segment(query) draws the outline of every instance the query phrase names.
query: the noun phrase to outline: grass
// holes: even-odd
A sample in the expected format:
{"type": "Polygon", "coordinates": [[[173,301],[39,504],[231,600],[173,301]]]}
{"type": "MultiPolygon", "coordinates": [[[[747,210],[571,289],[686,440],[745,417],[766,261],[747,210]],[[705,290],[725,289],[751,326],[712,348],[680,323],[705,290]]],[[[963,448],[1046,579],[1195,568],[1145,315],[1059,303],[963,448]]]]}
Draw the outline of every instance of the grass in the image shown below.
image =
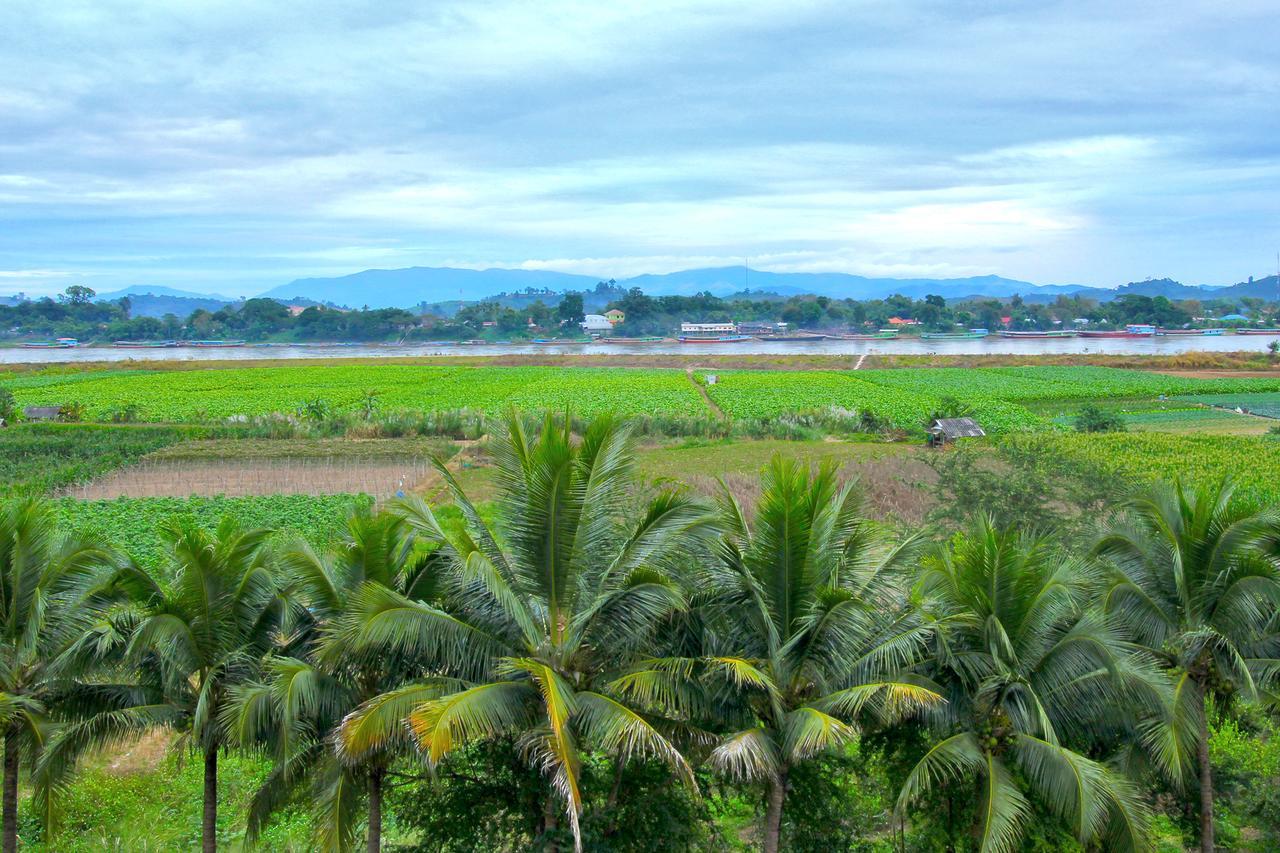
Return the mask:
{"type": "MultiPolygon", "coordinates": [[[[157,730],[136,742],[90,758],[59,801],[60,821],[53,839],[36,838],[41,831],[27,803],[21,812],[30,817],[22,822],[23,849],[45,853],[98,853],[103,850],[136,853],[199,849],[203,762],[172,747],[169,733],[157,730]]],[[[219,762],[219,848],[231,851],[248,850],[243,841],[246,805],[272,766],[265,758],[224,753],[219,762]]],[[[295,808],[285,812],[266,830],[257,849],[292,853],[311,850],[309,818],[295,808]]]]}

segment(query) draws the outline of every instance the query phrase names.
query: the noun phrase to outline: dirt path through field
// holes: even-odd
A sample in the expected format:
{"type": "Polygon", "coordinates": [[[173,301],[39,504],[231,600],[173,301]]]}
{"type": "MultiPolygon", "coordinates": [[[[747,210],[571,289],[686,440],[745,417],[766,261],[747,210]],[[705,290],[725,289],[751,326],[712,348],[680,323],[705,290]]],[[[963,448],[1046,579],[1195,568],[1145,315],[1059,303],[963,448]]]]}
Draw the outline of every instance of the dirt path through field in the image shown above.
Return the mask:
{"type": "Polygon", "coordinates": [[[710,411],[718,418],[725,419],[725,414],[713,400],[709,395],[705,387],[695,379],[694,372],[699,367],[696,365],[691,365],[684,370],[689,381],[697,391],[710,411]]]}

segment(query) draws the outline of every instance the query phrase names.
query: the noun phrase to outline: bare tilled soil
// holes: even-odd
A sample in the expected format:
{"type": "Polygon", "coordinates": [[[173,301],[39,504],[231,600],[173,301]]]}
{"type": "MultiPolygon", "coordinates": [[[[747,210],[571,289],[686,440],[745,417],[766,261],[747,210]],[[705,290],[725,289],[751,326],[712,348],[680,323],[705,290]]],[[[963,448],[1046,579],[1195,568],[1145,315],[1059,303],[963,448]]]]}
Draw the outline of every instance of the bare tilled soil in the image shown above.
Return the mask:
{"type": "Polygon", "coordinates": [[[119,497],[175,497],[223,495],[236,496],[283,494],[320,494],[365,493],[377,498],[391,497],[402,491],[407,494],[427,486],[437,475],[425,459],[385,460],[248,459],[244,460],[163,461],[149,462],[121,469],[87,484],[69,489],[66,494],[83,499],[111,499],[119,497]]]}

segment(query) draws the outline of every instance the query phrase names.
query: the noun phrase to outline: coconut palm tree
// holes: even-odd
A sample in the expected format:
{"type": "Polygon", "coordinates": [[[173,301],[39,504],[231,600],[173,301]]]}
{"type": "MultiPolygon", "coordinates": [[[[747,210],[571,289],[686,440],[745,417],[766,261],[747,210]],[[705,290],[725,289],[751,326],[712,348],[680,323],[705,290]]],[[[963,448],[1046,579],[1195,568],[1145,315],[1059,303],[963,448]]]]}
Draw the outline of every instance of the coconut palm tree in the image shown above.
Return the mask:
{"type": "Polygon", "coordinates": [[[1253,698],[1280,674],[1280,624],[1275,616],[1280,603],[1280,575],[1275,558],[1280,554],[1280,510],[1256,511],[1233,498],[1231,487],[1226,481],[1191,490],[1180,483],[1160,483],[1129,503],[1109,527],[1095,550],[1115,568],[1105,600],[1105,611],[1137,642],[1159,661],[1174,679],[1173,732],[1160,740],[1159,755],[1176,782],[1189,775],[1193,764],[1198,770],[1201,849],[1214,850],[1212,770],[1209,759],[1206,702],[1215,694],[1253,698]]]}
{"type": "Polygon", "coordinates": [[[339,762],[332,738],[344,717],[363,703],[427,674],[411,660],[397,654],[374,658],[349,655],[341,637],[330,630],[344,618],[353,596],[365,584],[374,584],[414,602],[432,602],[437,592],[435,560],[415,549],[414,531],[401,515],[362,509],[350,516],[345,537],[328,553],[320,554],[301,539],[283,551],[278,562],[288,598],[302,607],[293,611],[283,653],[267,661],[265,679],[232,688],[232,701],[224,708],[223,721],[236,742],[246,747],[266,746],[277,762],[250,804],[247,834],[252,841],[274,810],[304,789],[312,806],[317,849],[348,850],[354,843],[362,805],[367,801],[367,850],[380,850],[383,786],[390,754],[374,749],[356,762],[339,762]]]}
{"type": "Polygon", "coordinates": [[[98,616],[93,596],[113,571],[111,554],[95,543],[61,533],[53,510],[38,500],[16,500],[0,505],[0,724],[4,741],[3,788],[3,852],[16,851],[19,776],[24,756],[35,759],[63,711],[86,698],[75,693],[75,679],[85,672],[86,659],[72,652],[98,616]]]}
{"type": "Polygon", "coordinates": [[[851,484],[841,485],[834,465],[817,469],[776,455],[765,470],[762,495],[752,524],[727,487],[722,491],[722,524],[726,532],[697,586],[709,638],[707,652],[699,661],[659,660],[630,674],[626,686],[638,699],[671,689],[670,676],[684,671],[699,674],[725,724],[739,729],[721,739],[708,756],[711,766],[736,778],[762,782],[768,790],[762,849],[778,851],[790,769],[856,737],[856,719],[865,711],[890,719],[936,700],[937,695],[917,678],[901,675],[924,648],[921,629],[908,612],[900,574],[916,544],[911,538],[896,543],[885,528],[862,517],[851,484]]]}
{"type": "MultiPolygon", "coordinates": [[[[687,603],[672,574],[686,567],[713,530],[713,514],[696,500],[668,490],[639,501],[629,427],[607,418],[596,419],[576,441],[568,417],[558,424],[550,415],[534,436],[513,412],[491,440],[499,490],[497,528],[486,523],[443,465],[438,466],[466,523],[463,531],[449,532],[422,501],[408,500],[399,508],[420,539],[436,548],[441,567],[441,604],[419,601],[380,584],[363,583],[330,636],[351,662],[391,655],[414,659],[436,675],[369,700],[343,722],[338,747],[348,762],[393,747],[406,729],[430,765],[443,761],[458,745],[514,735],[528,759],[548,776],[579,847],[580,751],[583,741],[611,754],[657,756],[691,781],[691,770],[648,707],[632,707],[613,689],[613,674],[645,653],[656,627],[687,603]]],[[[550,796],[544,821],[548,830],[557,827],[556,808],[550,796]]]]}
{"type": "MultiPolygon", "coordinates": [[[[264,544],[270,530],[244,530],[228,516],[212,534],[188,519],[173,518],[163,523],[160,531],[166,546],[166,563],[157,574],[173,581],[161,584],[141,568],[130,566],[118,572],[112,584],[115,594],[131,598],[137,610],[121,623],[128,632],[125,654],[136,668],[137,682],[132,688],[101,692],[98,712],[63,728],[50,744],[41,769],[50,786],[60,783],[79,754],[161,725],[182,730],[186,742],[202,755],[204,772],[202,832],[202,849],[208,853],[216,849],[218,774],[218,754],[231,743],[220,717],[234,687],[256,677],[276,638],[283,609],[273,573],[267,568],[264,544]]],[[[108,646],[114,641],[110,627],[95,641],[108,646]]]]}
{"type": "Polygon", "coordinates": [[[926,559],[918,587],[921,612],[932,633],[930,656],[919,670],[939,685],[947,701],[926,714],[935,740],[907,776],[897,804],[901,814],[921,795],[943,786],[976,785],[976,838],[982,851],[1015,851],[1033,811],[1033,801],[1062,819],[1082,843],[1103,843],[1109,851],[1147,847],[1147,817],[1131,785],[1117,769],[1085,755],[1076,745],[1094,747],[1098,729],[1126,721],[1129,706],[1139,700],[1158,704],[1163,679],[1151,661],[1133,653],[1111,631],[1100,613],[1089,607],[1096,588],[1096,572],[1088,562],[1064,557],[1050,542],[1031,533],[996,529],[990,519],[981,519],[976,526],[926,559]]]}

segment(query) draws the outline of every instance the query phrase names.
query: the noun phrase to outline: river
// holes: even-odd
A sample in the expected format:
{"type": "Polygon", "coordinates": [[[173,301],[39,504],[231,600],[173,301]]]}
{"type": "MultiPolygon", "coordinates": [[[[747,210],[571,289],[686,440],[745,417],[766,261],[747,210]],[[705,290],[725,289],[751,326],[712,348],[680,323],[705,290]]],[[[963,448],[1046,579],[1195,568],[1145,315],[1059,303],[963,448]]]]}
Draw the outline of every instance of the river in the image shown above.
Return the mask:
{"type": "Polygon", "coordinates": [[[722,344],[606,344],[602,343],[551,345],[515,344],[447,345],[435,343],[394,345],[359,344],[251,345],[233,348],[195,348],[121,349],[89,346],[65,349],[0,348],[0,363],[44,363],[172,361],[410,357],[538,355],[749,354],[775,355],[808,354],[857,356],[863,354],[1087,354],[1150,355],[1200,351],[1206,352],[1263,351],[1274,338],[1268,335],[1173,336],[1117,339],[1081,338],[1037,339],[1014,339],[992,336],[984,339],[939,341],[915,338],[869,341],[834,340],[779,342],[755,340],[722,344]]]}

